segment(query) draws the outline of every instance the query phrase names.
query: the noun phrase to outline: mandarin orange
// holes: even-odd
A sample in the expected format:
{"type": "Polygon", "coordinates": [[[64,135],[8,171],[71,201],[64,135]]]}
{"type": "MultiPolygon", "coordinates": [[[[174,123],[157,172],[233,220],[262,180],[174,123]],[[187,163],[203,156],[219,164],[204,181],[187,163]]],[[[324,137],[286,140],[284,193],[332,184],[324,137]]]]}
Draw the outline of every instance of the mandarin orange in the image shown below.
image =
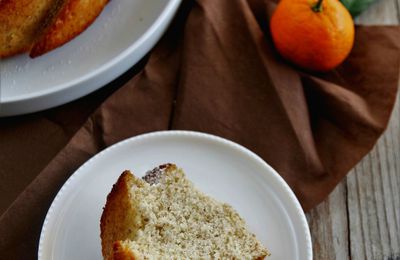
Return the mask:
{"type": "Polygon", "coordinates": [[[270,25],[270,29],[273,41],[276,48],[283,57],[297,65],[308,70],[319,71],[326,71],[334,68],[344,61],[350,52],[354,42],[354,24],[351,15],[339,0],[281,0],[277,6],[271,18],[270,25]]]}

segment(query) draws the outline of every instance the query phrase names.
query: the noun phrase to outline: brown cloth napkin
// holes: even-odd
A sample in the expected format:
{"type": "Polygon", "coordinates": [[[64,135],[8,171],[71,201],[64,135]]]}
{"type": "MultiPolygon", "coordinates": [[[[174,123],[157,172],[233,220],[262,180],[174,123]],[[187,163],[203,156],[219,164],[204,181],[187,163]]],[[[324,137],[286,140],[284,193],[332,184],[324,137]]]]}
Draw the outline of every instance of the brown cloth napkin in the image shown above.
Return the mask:
{"type": "MultiPolygon", "coordinates": [[[[195,1],[185,1],[177,17],[167,33],[152,52],[144,69],[107,99],[88,119],[63,148],[0,217],[0,259],[27,259],[35,257],[41,227],[47,210],[57,191],[68,177],[89,158],[101,150],[123,139],[151,131],[173,129],[194,130],[218,135],[242,144],[262,157],[283,176],[299,198],[304,209],[308,210],[323,200],[346,174],[372,147],[386,126],[394,103],[399,78],[400,58],[400,28],[384,26],[374,27],[357,27],[355,47],[347,61],[337,69],[325,74],[312,74],[301,71],[284,62],[274,50],[268,34],[268,18],[274,6],[271,2],[260,0],[237,1],[227,0],[200,0],[195,1]]],[[[35,154],[46,150],[52,144],[43,144],[31,149],[35,154]]],[[[24,165],[24,161],[13,158],[16,164],[24,165]]],[[[24,174],[19,169],[14,178],[24,174]]],[[[74,111],[66,116],[77,115],[79,111],[74,111]]],[[[65,122],[65,117],[61,117],[60,122],[65,122]]]]}

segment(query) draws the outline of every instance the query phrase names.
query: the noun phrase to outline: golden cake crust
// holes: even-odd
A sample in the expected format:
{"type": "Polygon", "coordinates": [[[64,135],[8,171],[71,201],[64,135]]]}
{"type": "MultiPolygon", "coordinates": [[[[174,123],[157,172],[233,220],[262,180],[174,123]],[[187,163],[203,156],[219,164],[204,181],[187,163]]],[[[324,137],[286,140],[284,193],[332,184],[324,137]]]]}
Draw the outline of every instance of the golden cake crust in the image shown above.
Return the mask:
{"type": "Polygon", "coordinates": [[[30,53],[30,57],[36,57],[48,52],[70,41],[90,26],[100,14],[105,6],[108,2],[108,0],[69,0],[63,7],[52,24],[36,42],[33,47],[30,53]]]}
{"type": "Polygon", "coordinates": [[[31,57],[36,57],[52,50],[62,45],[71,40],[90,26],[102,11],[109,0],[0,0],[0,58],[4,58],[25,52],[29,52],[31,57]]]}
{"type": "MultiPolygon", "coordinates": [[[[129,198],[130,197],[129,190],[133,181],[133,175],[128,171],[125,170],[114,185],[111,192],[107,197],[107,201],[103,211],[100,223],[102,247],[102,253],[105,259],[113,259],[113,245],[115,241],[123,240],[127,238],[129,235],[126,228],[127,223],[126,212],[132,210],[129,198]]],[[[119,252],[121,248],[117,242],[115,249],[119,252]]],[[[117,253],[118,257],[124,255],[121,253],[117,253]]],[[[124,259],[123,257],[118,259],[124,259]]]]}
{"type": "Polygon", "coordinates": [[[120,241],[116,241],[113,246],[113,259],[116,260],[134,260],[136,259],[133,253],[128,249],[124,247],[123,246],[120,241]]]}
{"type": "Polygon", "coordinates": [[[26,52],[30,50],[34,41],[42,34],[45,29],[54,19],[66,0],[0,0],[0,58],[8,57],[19,53],[26,52]]]}

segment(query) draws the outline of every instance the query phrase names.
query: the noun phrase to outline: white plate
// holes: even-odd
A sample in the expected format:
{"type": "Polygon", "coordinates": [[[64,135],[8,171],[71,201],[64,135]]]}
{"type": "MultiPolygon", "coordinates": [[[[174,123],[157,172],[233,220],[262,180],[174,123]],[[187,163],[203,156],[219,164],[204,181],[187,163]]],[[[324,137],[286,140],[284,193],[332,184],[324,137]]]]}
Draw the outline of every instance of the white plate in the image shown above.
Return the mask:
{"type": "Polygon", "coordinates": [[[0,61],[0,116],[8,116],[38,111],[60,105],[83,96],[103,86],[120,75],[137,62],[154,46],[166,29],[173,17],[179,5],[182,0],[111,0],[93,24],[84,32],[72,41],[53,51],[35,59],[31,59],[25,54],[0,61]]]}
{"type": "Polygon", "coordinates": [[[181,131],[168,131],[147,134],[128,139],[110,147],[92,158],[75,172],[59,191],[48,212],[41,233],[38,256],[39,260],[50,259],[101,259],[101,252],[99,222],[107,194],[123,170],[129,169],[141,177],[147,170],[167,162],[175,163],[184,169],[188,177],[199,189],[221,201],[231,204],[247,222],[250,229],[272,253],[271,259],[308,259],[312,259],[311,239],[306,219],[299,203],[287,184],[276,172],[259,157],[242,146],[221,138],[201,133],[181,131]]]}

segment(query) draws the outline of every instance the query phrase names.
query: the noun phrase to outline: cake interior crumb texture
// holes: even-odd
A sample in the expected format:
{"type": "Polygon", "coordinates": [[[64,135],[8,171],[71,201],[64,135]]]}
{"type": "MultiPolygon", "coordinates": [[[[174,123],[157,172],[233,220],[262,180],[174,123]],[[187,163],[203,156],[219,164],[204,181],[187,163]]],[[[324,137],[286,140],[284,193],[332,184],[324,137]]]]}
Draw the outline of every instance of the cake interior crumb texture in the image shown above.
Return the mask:
{"type": "MultiPolygon", "coordinates": [[[[143,180],[135,177],[128,172],[130,181],[129,188],[129,210],[126,211],[129,216],[124,219],[124,226],[129,226],[123,237],[114,244],[113,252],[109,252],[104,258],[115,259],[116,251],[128,252],[132,259],[262,259],[269,254],[263,245],[256,239],[255,235],[249,232],[244,221],[232,207],[225,203],[221,203],[199,191],[185,176],[182,170],[173,165],[169,165],[157,184],[151,185],[143,180]]],[[[121,230],[118,226],[115,230],[121,230]]]]}

